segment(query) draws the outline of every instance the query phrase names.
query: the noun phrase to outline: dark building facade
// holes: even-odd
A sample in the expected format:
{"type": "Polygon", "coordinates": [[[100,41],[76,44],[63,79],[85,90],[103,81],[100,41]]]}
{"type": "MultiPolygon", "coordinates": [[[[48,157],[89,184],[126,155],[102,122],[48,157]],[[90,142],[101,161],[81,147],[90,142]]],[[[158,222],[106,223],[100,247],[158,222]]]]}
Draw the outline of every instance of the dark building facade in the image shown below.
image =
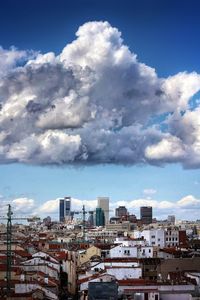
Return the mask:
{"type": "Polygon", "coordinates": [[[152,222],[152,207],[148,206],[142,206],[144,207],[140,207],[140,218],[142,223],[145,224],[151,224],[152,222]]]}
{"type": "Polygon", "coordinates": [[[64,222],[66,217],[70,217],[71,213],[71,197],[66,197],[62,199],[60,199],[59,204],[59,220],[60,222],[64,222]]]}
{"type": "Polygon", "coordinates": [[[120,217],[120,218],[124,216],[127,216],[128,212],[126,207],[124,206],[119,206],[119,207],[115,209],[115,215],[116,217],[120,217]]]}
{"type": "Polygon", "coordinates": [[[116,282],[114,281],[110,281],[112,282],[89,282],[88,289],[88,300],[92,300],[96,299],[103,300],[108,300],[112,299],[114,300],[118,299],[118,286],[116,282]]]}
{"type": "Polygon", "coordinates": [[[96,208],[96,226],[105,226],[105,217],[104,212],[102,208],[96,208]]]}

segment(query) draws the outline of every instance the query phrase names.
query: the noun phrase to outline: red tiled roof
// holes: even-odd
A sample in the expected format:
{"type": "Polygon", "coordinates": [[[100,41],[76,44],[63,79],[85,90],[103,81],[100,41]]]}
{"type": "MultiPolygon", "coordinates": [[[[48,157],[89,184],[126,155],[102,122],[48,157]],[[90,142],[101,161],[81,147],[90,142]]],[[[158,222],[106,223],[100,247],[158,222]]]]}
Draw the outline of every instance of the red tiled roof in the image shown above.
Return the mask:
{"type": "Polygon", "coordinates": [[[135,285],[133,286],[138,285],[153,285],[157,284],[156,281],[147,280],[143,279],[123,279],[121,280],[117,280],[118,284],[122,286],[130,286],[135,285]]]}
{"type": "MultiPolygon", "coordinates": [[[[4,272],[5,271],[7,270],[7,265],[5,264],[0,264],[0,271],[4,272]]],[[[19,270],[19,267],[15,266],[12,266],[11,269],[11,271],[16,272],[19,270]]]]}
{"type": "Polygon", "coordinates": [[[30,258],[31,256],[32,255],[27,252],[22,250],[15,250],[14,252],[18,255],[24,258],[27,258],[25,257],[30,258]]]}
{"type": "Polygon", "coordinates": [[[109,250],[114,247],[118,245],[114,244],[111,244],[99,243],[95,243],[94,246],[102,250],[109,250]]]}
{"type": "Polygon", "coordinates": [[[68,257],[68,253],[67,253],[63,251],[59,252],[57,252],[52,254],[52,256],[58,260],[66,260],[68,257]]]}

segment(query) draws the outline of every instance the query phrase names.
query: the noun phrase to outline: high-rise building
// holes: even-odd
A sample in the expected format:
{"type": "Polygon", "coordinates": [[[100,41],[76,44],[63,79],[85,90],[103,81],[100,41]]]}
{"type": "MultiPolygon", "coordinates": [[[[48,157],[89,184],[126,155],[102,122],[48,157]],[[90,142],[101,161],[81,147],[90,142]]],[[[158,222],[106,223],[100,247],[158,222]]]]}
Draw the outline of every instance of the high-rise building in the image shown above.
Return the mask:
{"type": "Polygon", "coordinates": [[[170,223],[174,225],[175,223],[175,215],[168,215],[168,216],[167,220],[169,224],[170,223]]]}
{"type": "Polygon", "coordinates": [[[105,219],[105,224],[108,224],[109,222],[109,197],[99,197],[97,198],[98,202],[97,207],[102,209],[104,213],[105,219]]]}
{"type": "Polygon", "coordinates": [[[59,205],[59,218],[60,222],[63,222],[67,219],[65,218],[70,218],[71,214],[71,197],[65,197],[61,199],[60,198],[59,205]]]}
{"type": "Polygon", "coordinates": [[[65,206],[66,204],[65,211],[65,215],[68,217],[72,216],[71,215],[71,197],[67,197],[63,198],[65,199],[65,204],[66,202],[65,206]]]}
{"type": "Polygon", "coordinates": [[[119,206],[119,207],[115,209],[115,215],[116,217],[120,217],[120,218],[124,216],[127,216],[128,212],[126,207],[124,206],[119,206]]]}
{"type": "Polygon", "coordinates": [[[99,207],[97,207],[96,210],[96,226],[105,226],[105,215],[103,209],[99,207]]]}
{"type": "Polygon", "coordinates": [[[140,214],[141,222],[144,224],[151,224],[152,222],[152,207],[148,206],[142,206],[144,207],[140,207],[140,214]]]}
{"type": "Polygon", "coordinates": [[[94,226],[94,215],[93,211],[90,211],[89,214],[88,220],[88,224],[90,227],[94,226]]]}

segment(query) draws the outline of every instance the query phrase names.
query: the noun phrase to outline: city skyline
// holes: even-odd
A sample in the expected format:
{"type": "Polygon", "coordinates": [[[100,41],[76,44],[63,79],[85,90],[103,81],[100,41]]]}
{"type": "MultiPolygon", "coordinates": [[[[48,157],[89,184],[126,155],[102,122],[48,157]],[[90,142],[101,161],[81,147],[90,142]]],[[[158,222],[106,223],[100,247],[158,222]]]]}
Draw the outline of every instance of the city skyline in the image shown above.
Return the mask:
{"type": "Polygon", "coordinates": [[[10,202],[17,214],[36,213],[44,216],[57,214],[59,198],[70,195],[75,209],[80,208],[83,203],[90,208],[95,207],[97,197],[109,197],[111,209],[124,204],[129,211],[138,214],[140,206],[153,206],[154,216],[162,219],[175,214],[178,219],[198,219],[200,204],[200,158],[199,141],[200,137],[199,106],[200,75],[198,35],[200,22],[197,13],[200,6],[198,1],[163,1],[124,1],[117,4],[113,1],[101,2],[81,0],[70,3],[60,0],[58,5],[53,1],[48,1],[48,5],[39,2],[9,1],[3,4],[0,14],[0,97],[0,158],[1,166],[0,197],[2,205],[10,202]]]}

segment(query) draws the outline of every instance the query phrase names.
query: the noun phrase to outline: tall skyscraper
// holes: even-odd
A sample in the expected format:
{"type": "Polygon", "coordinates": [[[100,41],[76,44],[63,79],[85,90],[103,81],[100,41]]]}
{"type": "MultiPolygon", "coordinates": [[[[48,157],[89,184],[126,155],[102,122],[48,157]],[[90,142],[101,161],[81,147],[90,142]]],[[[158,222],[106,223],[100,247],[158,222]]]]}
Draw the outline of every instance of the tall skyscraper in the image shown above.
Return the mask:
{"type": "Polygon", "coordinates": [[[105,226],[105,216],[104,212],[102,208],[97,207],[96,210],[96,226],[105,226]]]}
{"type": "Polygon", "coordinates": [[[105,219],[105,224],[108,224],[109,222],[109,197],[99,197],[97,198],[98,202],[97,207],[102,209],[104,213],[105,219]]]}
{"type": "Polygon", "coordinates": [[[152,207],[148,206],[142,206],[144,207],[140,207],[140,217],[143,224],[151,224],[152,222],[152,207]]]}
{"type": "Polygon", "coordinates": [[[71,216],[71,197],[65,197],[61,199],[60,198],[59,205],[59,218],[60,222],[64,222],[65,220],[71,216]]]}
{"type": "Polygon", "coordinates": [[[66,204],[65,211],[65,215],[68,217],[72,216],[71,215],[71,197],[67,197],[63,198],[65,199],[65,206],[66,204]]]}
{"type": "Polygon", "coordinates": [[[92,227],[93,225],[94,227],[94,211],[89,211],[88,224],[88,225],[92,227]]]}

